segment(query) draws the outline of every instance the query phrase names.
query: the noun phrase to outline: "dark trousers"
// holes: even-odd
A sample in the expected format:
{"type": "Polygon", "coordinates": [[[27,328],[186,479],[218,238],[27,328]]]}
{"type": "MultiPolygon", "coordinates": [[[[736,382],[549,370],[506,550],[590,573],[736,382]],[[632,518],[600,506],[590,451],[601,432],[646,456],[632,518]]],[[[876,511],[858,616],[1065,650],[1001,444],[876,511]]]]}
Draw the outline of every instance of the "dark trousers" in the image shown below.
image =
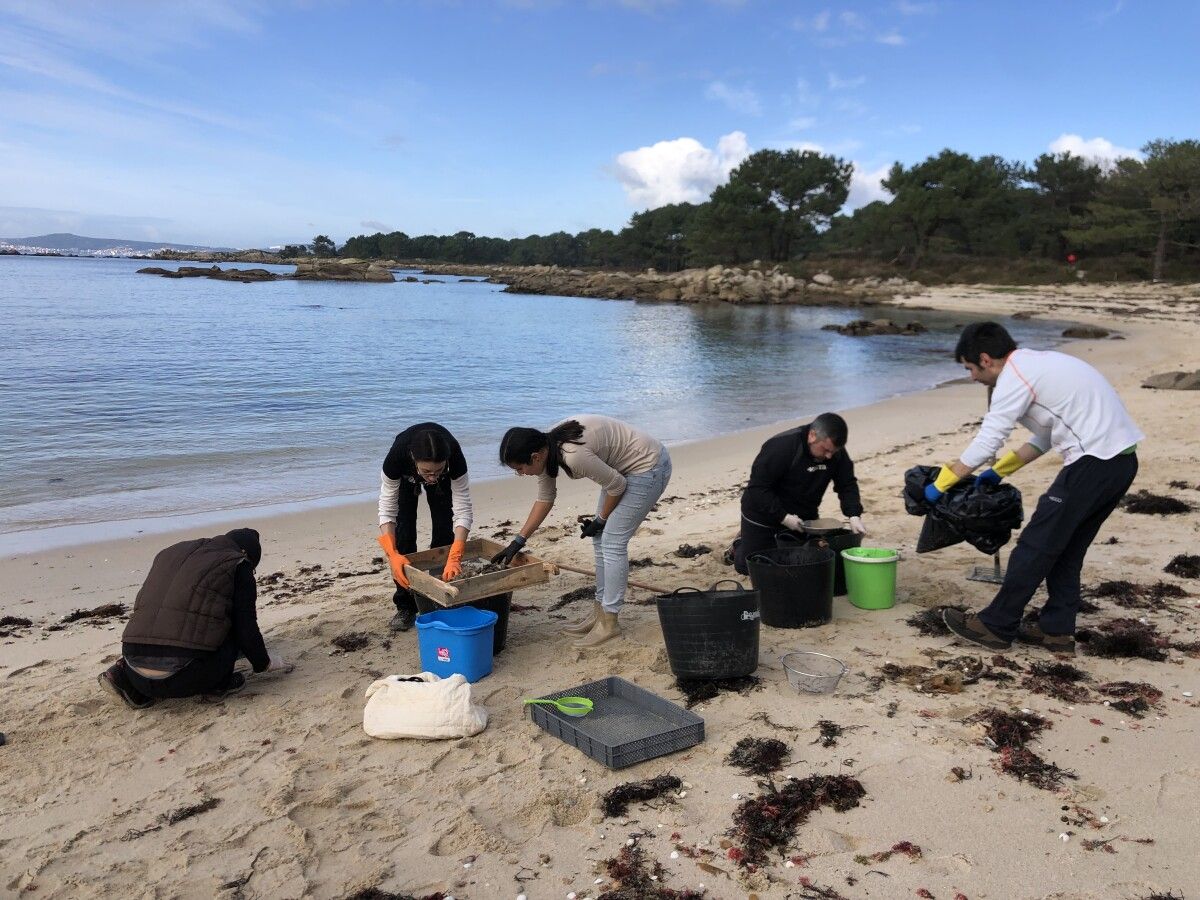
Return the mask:
{"type": "MultiPolygon", "coordinates": [[[[734,556],[734,567],[736,572],[742,575],[749,575],[747,560],[757,553],[781,546],[780,538],[785,544],[790,541],[797,546],[805,542],[805,537],[781,526],[767,527],[750,522],[742,517],[740,535],[735,547],[734,556]]],[[[815,518],[814,514],[808,518],[815,518]]]]}
{"type": "MultiPolygon", "coordinates": [[[[450,545],[454,539],[451,489],[446,478],[434,485],[423,484],[431,516],[432,530],[430,548],[450,545]]],[[[407,485],[403,485],[399,494],[399,504],[396,527],[396,547],[400,553],[406,555],[417,551],[417,511],[420,484],[410,491],[407,485]]],[[[415,611],[416,605],[410,591],[397,583],[393,601],[398,611],[415,611]]]]}
{"type": "Polygon", "coordinates": [[[125,669],[130,681],[139,692],[149,697],[160,699],[188,697],[217,691],[223,688],[231,675],[239,655],[237,645],[231,635],[216,651],[190,661],[185,667],[169,677],[158,679],[144,677],[127,664],[125,669]]]}
{"type": "Polygon", "coordinates": [[[1086,456],[1061,470],[1045,494],[1039,499],[1036,509],[1010,555],[1003,584],[990,604],[979,613],[980,620],[998,636],[1010,640],[1015,638],[1024,609],[1041,583],[1045,582],[1049,597],[1040,615],[1039,626],[1048,635],[1074,634],[1080,601],[1080,576],[1086,553],[1104,523],[1132,484],[1138,468],[1137,454],[1127,454],[1104,460],[1086,456]]]}

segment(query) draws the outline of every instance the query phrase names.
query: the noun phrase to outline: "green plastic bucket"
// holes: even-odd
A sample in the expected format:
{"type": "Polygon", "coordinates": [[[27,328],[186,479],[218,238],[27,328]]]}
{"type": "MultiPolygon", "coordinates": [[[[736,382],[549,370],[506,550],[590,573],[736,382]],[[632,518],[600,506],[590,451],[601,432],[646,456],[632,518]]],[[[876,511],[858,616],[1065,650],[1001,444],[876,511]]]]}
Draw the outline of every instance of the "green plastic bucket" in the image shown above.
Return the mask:
{"type": "Polygon", "coordinates": [[[892,608],[895,601],[897,563],[900,557],[897,550],[883,548],[854,547],[842,550],[841,555],[844,562],[849,601],[858,608],[874,610],[892,608]]]}

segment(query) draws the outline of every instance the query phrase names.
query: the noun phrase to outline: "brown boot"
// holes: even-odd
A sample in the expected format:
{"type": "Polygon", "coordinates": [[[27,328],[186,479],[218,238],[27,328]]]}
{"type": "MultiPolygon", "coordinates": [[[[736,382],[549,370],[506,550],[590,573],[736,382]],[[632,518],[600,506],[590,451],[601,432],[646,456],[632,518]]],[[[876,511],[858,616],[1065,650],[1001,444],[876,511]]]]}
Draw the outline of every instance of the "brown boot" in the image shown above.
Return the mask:
{"type": "Polygon", "coordinates": [[[597,646],[619,635],[620,631],[617,614],[605,612],[602,608],[598,613],[596,621],[591,630],[580,639],[573,643],[574,647],[584,649],[597,646]]]}
{"type": "Polygon", "coordinates": [[[591,609],[585,617],[581,620],[563,627],[562,631],[570,634],[583,635],[588,633],[596,623],[597,617],[601,610],[601,605],[599,601],[594,601],[591,609]]]}

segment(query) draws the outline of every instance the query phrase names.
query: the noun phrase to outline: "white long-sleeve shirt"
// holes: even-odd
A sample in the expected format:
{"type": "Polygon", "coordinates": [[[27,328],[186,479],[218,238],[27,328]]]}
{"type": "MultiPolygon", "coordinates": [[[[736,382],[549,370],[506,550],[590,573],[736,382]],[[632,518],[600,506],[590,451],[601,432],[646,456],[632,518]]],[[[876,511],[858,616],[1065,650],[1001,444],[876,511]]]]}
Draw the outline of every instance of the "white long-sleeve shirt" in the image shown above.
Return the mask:
{"type": "MultiPolygon", "coordinates": [[[[451,503],[454,527],[463,527],[469,531],[473,523],[473,507],[469,487],[469,475],[465,473],[461,477],[450,479],[451,491],[451,503]]],[[[406,489],[412,489],[412,485],[404,479],[390,479],[381,470],[381,484],[378,505],[379,524],[390,522],[396,522],[399,508],[399,492],[402,485],[406,485],[406,489]]]]}
{"type": "Polygon", "coordinates": [[[1142,440],[1146,437],[1132,420],[1115,390],[1098,370],[1084,361],[1063,352],[1019,349],[1009,355],[995,385],[988,412],[976,437],[959,459],[972,470],[996,457],[1016,424],[1023,424],[1032,434],[1029,442],[1043,452],[1053,449],[1063,457],[1064,465],[1070,465],[1085,455],[1108,460],[1142,440]]]}

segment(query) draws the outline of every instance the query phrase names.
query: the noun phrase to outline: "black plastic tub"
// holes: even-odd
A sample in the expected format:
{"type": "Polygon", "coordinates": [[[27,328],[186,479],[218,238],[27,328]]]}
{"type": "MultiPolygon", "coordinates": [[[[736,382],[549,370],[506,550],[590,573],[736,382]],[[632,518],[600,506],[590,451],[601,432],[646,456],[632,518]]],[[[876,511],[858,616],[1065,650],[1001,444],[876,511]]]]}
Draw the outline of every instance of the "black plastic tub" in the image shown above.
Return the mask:
{"type": "Polygon", "coordinates": [[[831,622],[835,569],[835,552],[831,549],[811,543],[801,546],[783,547],[758,553],[747,560],[752,583],[760,596],[760,610],[763,625],[781,628],[800,628],[820,626],[831,622]]]}
{"type": "Polygon", "coordinates": [[[758,666],[759,646],[759,594],[732,580],[716,582],[709,590],[687,587],[655,598],[670,667],[675,677],[685,679],[714,679],[746,676],[754,672],[758,666]],[[731,584],[732,588],[721,589],[723,584],[731,584]]]}
{"type": "Polygon", "coordinates": [[[862,543],[862,535],[858,535],[848,529],[837,533],[825,536],[812,538],[809,545],[820,546],[823,542],[835,553],[835,569],[833,594],[835,597],[848,595],[845,574],[844,562],[841,556],[841,550],[860,547],[862,543]]]}
{"type": "MultiPolygon", "coordinates": [[[[512,591],[464,604],[478,609],[491,611],[497,614],[498,618],[494,626],[493,641],[493,655],[497,655],[503,651],[506,643],[508,622],[511,607],[512,591]]],[[[413,595],[419,614],[447,608],[414,591],[413,595]]]]}

